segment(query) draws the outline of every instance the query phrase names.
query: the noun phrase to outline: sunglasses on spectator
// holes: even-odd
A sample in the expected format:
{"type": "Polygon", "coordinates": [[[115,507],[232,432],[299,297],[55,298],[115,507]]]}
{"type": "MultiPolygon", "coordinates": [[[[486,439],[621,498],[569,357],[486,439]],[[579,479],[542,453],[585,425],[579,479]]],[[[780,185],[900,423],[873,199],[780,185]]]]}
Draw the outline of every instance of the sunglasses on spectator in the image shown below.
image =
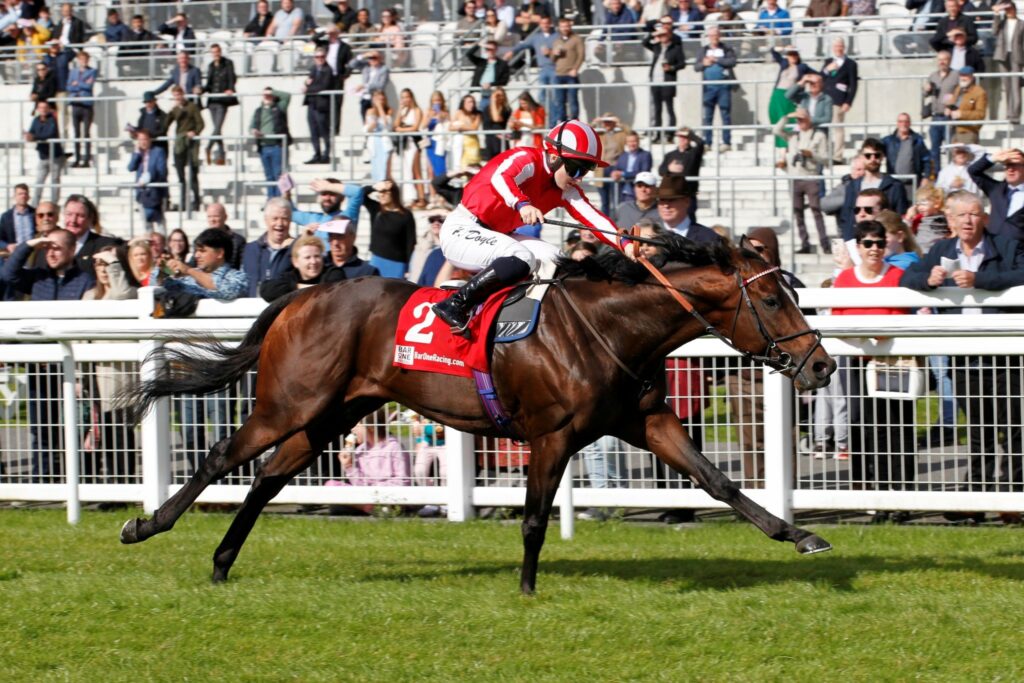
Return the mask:
{"type": "Polygon", "coordinates": [[[877,248],[885,248],[887,242],[883,239],[863,239],[858,242],[862,246],[866,249],[877,248]]]}
{"type": "Polygon", "coordinates": [[[879,158],[879,160],[883,156],[881,153],[873,152],[863,152],[862,154],[866,159],[879,158]]]}
{"type": "Polygon", "coordinates": [[[433,215],[428,217],[428,223],[443,223],[445,219],[444,216],[438,215],[433,215]]]}
{"type": "Polygon", "coordinates": [[[855,206],[855,212],[863,212],[869,215],[873,215],[875,211],[875,207],[871,206],[855,206]]]}
{"type": "Polygon", "coordinates": [[[57,213],[53,212],[36,212],[35,216],[40,217],[55,217],[57,213]]]}
{"type": "Polygon", "coordinates": [[[566,172],[571,178],[576,179],[581,178],[596,168],[596,163],[569,158],[565,158],[563,161],[566,172]]]}

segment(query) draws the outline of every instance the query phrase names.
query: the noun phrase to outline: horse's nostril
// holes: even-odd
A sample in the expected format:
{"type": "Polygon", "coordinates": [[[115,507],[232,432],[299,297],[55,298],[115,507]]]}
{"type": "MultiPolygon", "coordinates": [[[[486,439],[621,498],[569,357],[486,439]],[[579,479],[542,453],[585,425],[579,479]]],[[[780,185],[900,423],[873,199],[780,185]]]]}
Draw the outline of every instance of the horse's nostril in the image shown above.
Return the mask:
{"type": "Polygon", "coordinates": [[[814,374],[819,377],[823,377],[827,375],[829,371],[829,367],[828,363],[822,361],[818,361],[812,365],[812,369],[814,374]]]}

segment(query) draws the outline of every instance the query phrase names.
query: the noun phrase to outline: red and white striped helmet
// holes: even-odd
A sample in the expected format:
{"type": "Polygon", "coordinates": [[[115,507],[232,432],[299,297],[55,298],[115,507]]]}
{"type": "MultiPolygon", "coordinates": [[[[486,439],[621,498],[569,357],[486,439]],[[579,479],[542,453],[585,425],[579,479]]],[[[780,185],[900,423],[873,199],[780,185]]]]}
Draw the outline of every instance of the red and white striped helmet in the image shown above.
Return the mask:
{"type": "Polygon", "coordinates": [[[591,126],[579,120],[574,119],[558,123],[544,138],[544,147],[546,151],[563,157],[592,162],[601,167],[609,166],[607,162],[602,159],[603,148],[600,138],[591,126]]]}

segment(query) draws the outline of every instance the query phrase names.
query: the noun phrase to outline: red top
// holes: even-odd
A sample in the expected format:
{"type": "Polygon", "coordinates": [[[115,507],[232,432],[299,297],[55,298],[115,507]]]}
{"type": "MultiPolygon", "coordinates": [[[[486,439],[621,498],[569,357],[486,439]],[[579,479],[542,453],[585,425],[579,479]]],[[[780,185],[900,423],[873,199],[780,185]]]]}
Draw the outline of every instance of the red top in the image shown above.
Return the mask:
{"type": "MultiPolygon", "coordinates": [[[[886,264],[884,274],[877,282],[865,283],[858,278],[855,272],[855,267],[848,268],[836,276],[833,286],[837,288],[849,288],[853,287],[866,288],[886,288],[899,287],[899,280],[904,271],[899,268],[886,264]]],[[[911,309],[905,308],[879,307],[866,308],[832,308],[832,315],[896,315],[909,314],[911,309]]]]}
{"type": "MultiPolygon", "coordinates": [[[[466,185],[461,203],[486,227],[499,233],[508,234],[523,225],[517,206],[520,202],[531,204],[545,214],[558,207],[564,208],[576,220],[585,226],[612,232],[616,231],[616,225],[589,202],[581,189],[571,185],[563,191],[558,188],[545,160],[545,151],[535,148],[512,148],[494,158],[466,185]]],[[[597,238],[614,247],[620,247],[613,237],[596,231],[597,238]]]]}

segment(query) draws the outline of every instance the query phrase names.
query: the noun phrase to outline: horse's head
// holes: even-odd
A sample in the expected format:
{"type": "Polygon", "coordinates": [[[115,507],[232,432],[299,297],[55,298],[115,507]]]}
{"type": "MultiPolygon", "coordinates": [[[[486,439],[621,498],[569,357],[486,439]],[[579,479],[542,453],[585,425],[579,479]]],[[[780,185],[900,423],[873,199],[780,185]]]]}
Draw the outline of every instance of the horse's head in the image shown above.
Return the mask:
{"type": "Polygon", "coordinates": [[[735,302],[727,327],[718,329],[732,342],[736,349],[784,374],[791,379],[798,390],[815,389],[829,384],[831,374],[836,370],[836,363],[821,345],[821,333],[810,327],[799,308],[797,292],[789,285],[780,269],[765,262],[744,237],[732,255],[733,273],[732,296],[727,296],[726,301],[735,302]]]}

